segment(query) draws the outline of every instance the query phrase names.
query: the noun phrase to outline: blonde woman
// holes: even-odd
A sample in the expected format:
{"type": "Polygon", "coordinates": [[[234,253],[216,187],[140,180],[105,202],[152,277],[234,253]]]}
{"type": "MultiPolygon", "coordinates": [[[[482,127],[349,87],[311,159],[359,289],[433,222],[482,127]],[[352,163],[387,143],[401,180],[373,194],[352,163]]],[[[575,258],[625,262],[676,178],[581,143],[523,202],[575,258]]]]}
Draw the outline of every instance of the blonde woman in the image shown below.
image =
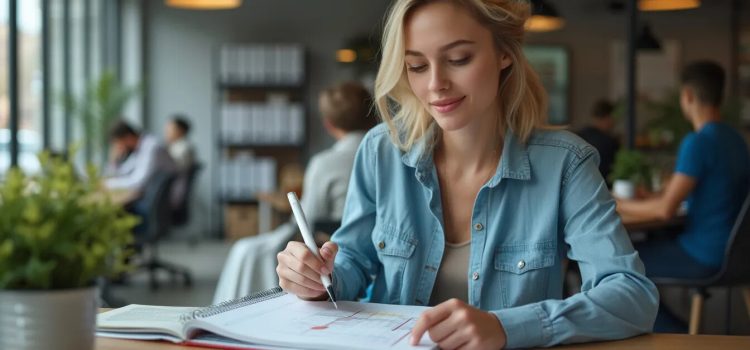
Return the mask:
{"type": "Polygon", "coordinates": [[[526,0],[396,0],[390,11],[384,33],[382,59],[376,82],[375,101],[384,123],[367,133],[356,156],[341,227],[321,249],[324,262],[317,262],[301,243],[291,243],[278,256],[277,271],[282,289],[306,299],[326,298],[318,275],[333,273],[335,295],[342,300],[357,300],[372,281],[372,302],[435,306],[421,316],[412,330],[412,342],[418,342],[425,333],[442,348],[492,349],[541,346],[628,337],[651,330],[658,303],[657,288],[643,275],[644,269],[615,211],[615,205],[597,168],[598,156],[595,150],[572,133],[545,128],[546,97],[538,79],[522,53],[523,26],[530,13],[526,0]],[[583,280],[581,293],[562,300],[562,261],[566,257],[579,262],[583,280]]]}

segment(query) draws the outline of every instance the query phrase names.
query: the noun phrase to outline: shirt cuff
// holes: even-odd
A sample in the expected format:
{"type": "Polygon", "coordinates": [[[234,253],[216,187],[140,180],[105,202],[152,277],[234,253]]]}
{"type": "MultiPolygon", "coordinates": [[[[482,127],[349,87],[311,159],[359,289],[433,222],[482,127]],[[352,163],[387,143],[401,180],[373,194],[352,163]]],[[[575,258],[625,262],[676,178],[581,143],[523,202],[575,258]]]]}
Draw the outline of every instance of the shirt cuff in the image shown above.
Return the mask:
{"type": "Polygon", "coordinates": [[[548,343],[552,335],[551,321],[544,310],[536,303],[527,305],[494,311],[491,311],[499,320],[505,332],[507,338],[505,347],[510,349],[543,346],[548,343]]]}

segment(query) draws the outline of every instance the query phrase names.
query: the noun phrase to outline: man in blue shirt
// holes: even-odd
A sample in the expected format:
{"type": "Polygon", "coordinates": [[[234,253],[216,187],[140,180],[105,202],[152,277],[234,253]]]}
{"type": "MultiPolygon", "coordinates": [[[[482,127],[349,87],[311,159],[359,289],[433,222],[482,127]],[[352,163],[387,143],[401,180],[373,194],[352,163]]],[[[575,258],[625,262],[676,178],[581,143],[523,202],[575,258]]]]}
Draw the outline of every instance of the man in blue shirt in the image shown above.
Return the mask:
{"type": "MultiPolygon", "coordinates": [[[[668,219],[674,216],[683,200],[687,200],[688,207],[685,231],[672,240],[659,240],[649,241],[636,246],[646,267],[647,277],[701,278],[713,275],[721,266],[728,237],[744,199],[748,193],[748,182],[750,178],[750,159],[746,143],[739,133],[721,121],[720,108],[724,83],[724,70],[718,65],[707,60],[688,65],[682,72],[681,79],[680,104],[686,118],[692,123],[694,132],[688,134],[681,143],[674,174],[663,192],[657,197],[646,200],[618,200],[618,212],[632,216],[656,219],[668,219]]],[[[655,326],[655,331],[675,331],[661,319],[668,316],[661,310],[655,326]]]]}

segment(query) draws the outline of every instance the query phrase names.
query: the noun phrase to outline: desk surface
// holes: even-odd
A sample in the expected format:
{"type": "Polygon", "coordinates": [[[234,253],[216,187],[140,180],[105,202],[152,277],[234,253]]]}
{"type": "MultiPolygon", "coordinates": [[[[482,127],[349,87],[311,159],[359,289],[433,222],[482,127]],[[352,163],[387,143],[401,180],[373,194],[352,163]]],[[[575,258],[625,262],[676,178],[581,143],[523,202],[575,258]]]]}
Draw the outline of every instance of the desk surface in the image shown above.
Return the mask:
{"type": "MultiPolygon", "coordinates": [[[[554,349],[613,350],[637,349],[642,350],[665,350],[678,349],[683,350],[706,349],[741,350],[750,349],[750,336],[731,336],[701,335],[693,336],[681,334],[650,334],[629,339],[618,341],[571,345],[556,347],[554,349]]],[[[164,342],[137,341],[102,338],[97,338],[95,350],[144,350],[149,349],[164,350],[210,349],[205,348],[182,346],[164,342]]]]}
{"type": "Polygon", "coordinates": [[[644,231],[655,230],[680,226],[685,224],[686,219],[686,215],[674,215],[670,220],[652,219],[645,220],[641,218],[625,215],[620,213],[621,220],[627,231],[631,232],[638,231],[644,231]]]}

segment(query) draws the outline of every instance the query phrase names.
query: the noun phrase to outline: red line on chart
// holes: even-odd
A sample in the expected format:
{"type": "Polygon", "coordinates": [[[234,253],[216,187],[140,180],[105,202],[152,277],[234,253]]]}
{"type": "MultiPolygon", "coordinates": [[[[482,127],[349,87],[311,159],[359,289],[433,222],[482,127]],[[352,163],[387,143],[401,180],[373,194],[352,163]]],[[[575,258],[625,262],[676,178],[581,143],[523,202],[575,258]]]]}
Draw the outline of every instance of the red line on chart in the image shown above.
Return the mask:
{"type": "Polygon", "coordinates": [[[397,330],[405,324],[411,320],[413,319],[411,318],[408,319],[401,324],[396,327],[392,329],[392,331],[396,331],[397,330]]]}
{"type": "Polygon", "coordinates": [[[346,317],[338,318],[328,323],[323,325],[313,326],[309,329],[312,330],[322,330],[326,329],[332,324],[338,321],[340,321],[348,318],[352,318],[357,314],[361,312],[363,310],[360,310],[346,317]]]}

